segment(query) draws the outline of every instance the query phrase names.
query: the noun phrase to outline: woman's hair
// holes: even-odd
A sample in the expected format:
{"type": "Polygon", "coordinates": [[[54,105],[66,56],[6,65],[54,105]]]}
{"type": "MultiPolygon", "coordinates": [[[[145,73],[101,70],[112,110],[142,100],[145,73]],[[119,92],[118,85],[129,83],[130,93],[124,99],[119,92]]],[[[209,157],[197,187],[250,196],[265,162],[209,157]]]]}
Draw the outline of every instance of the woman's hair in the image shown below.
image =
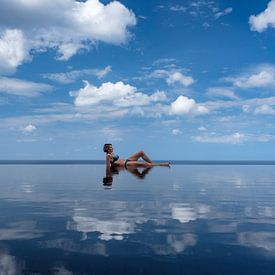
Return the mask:
{"type": "Polygon", "coordinates": [[[112,144],[104,144],[103,149],[103,150],[105,153],[108,152],[110,146],[112,146],[112,144]]]}

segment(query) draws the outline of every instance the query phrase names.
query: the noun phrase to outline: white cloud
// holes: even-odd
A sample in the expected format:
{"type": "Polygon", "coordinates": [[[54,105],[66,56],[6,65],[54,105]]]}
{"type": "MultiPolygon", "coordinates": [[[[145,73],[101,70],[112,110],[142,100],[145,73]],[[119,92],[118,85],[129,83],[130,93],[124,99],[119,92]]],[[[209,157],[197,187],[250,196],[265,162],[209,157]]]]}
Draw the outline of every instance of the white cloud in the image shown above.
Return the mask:
{"type": "Polygon", "coordinates": [[[22,139],[17,139],[16,142],[21,143],[28,143],[37,142],[38,140],[34,138],[26,138],[22,139]]]}
{"type": "Polygon", "coordinates": [[[266,87],[275,86],[275,76],[274,71],[261,71],[261,72],[254,74],[251,75],[247,77],[240,77],[233,79],[232,79],[234,87],[235,86],[241,88],[257,88],[266,87]]]}
{"type": "Polygon", "coordinates": [[[233,86],[244,89],[263,88],[274,88],[275,86],[275,66],[271,64],[260,64],[248,69],[247,72],[245,72],[235,76],[226,77],[220,80],[227,82],[229,82],[233,84],[233,86]]]}
{"type": "Polygon", "coordinates": [[[57,55],[56,59],[61,61],[65,61],[69,59],[74,55],[77,54],[80,49],[89,49],[88,46],[86,46],[80,43],[76,43],[77,42],[73,43],[67,43],[61,44],[58,48],[58,52],[57,50],[58,55],[57,55]]]}
{"type": "Polygon", "coordinates": [[[121,141],[123,140],[121,131],[115,128],[105,127],[103,128],[99,131],[100,133],[105,139],[115,141],[121,141]]]}
{"type": "Polygon", "coordinates": [[[231,13],[231,12],[234,10],[230,7],[225,9],[222,11],[218,11],[220,12],[215,13],[215,15],[214,15],[216,19],[220,18],[221,17],[231,13]]]}
{"type": "Polygon", "coordinates": [[[101,79],[111,72],[112,70],[111,66],[108,66],[106,67],[102,70],[97,70],[96,75],[99,79],[101,79]]]}
{"type": "Polygon", "coordinates": [[[171,103],[170,110],[170,114],[179,115],[187,114],[196,115],[206,114],[209,112],[207,108],[204,106],[196,103],[195,100],[184,96],[179,96],[175,101],[171,103]]]}
{"type": "Polygon", "coordinates": [[[192,77],[183,75],[181,72],[174,72],[170,74],[166,80],[169,86],[170,85],[175,84],[175,83],[179,83],[184,86],[187,87],[194,83],[194,79],[192,77]]]}
{"type": "Polygon", "coordinates": [[[157,69],[147,76],[147,78],[161,78],[165,79],[168,85],[172,85],[176,83],[178,83],[184,86],[185,87],[187,87],[193,84],[195,81],[191,76],[187,76],[182,73],[181,71],[177,70],[173,70],[157,69]]]}
{"type": "Polygon", "coordinates": [[[266,142],[273,141],[275,140],[275,136],[270,134],[261,134],[257,135],[254,137],[256,141],[262,142],[266,142]]]}
{"type": "Polygon", "coordinates": [[[179,129],[173,129],[172,132],[173,135],[178,135],[182,134],[182,131],[179,129]]]}
{"type": "Polygon", "coordinates": [[[219,97],[223,97],[235,100],[235,99],[239,99],[239,98],[234,92],[231,88],[221,87],[211,87],[207,89],[207,95],[219,97]]]}
{"type": "Polygon", "coordinates": [[[105,68],[101,70],[99,69],[90,69],[78,70],[74,70],[63,73],[51,73],[43,74],[43,77],[63,84],[69,84],[74,82],[81,77],[88,76],[95,76],[101,79],[111,72],[112,70],[111,66],[106,66],[105,68]]]}
{"type": "Polygon", "coordinates": [[[151,95],[148,95],[141,92],[138,92],[136,87],[120,82],[113,83],[109,82],[105,83],[98,87],[91,85],[88,81],[84,81],[85,87],[76,92],[70,92],[71,96],[76,96],[75,103],[76,106],[90,106],[101,103],[108,103],[114,105],[118,107],[122,107],[139,106],[148,105],[153,102],[162,101],[166,99],[166,96],[164,92],[158,91],[151,95]]]}
{"type": "Polygon", "coordinates": [[[249,19],[249,22],[251,30],[259,32],[263,32],[264,31],[269,27],[275,28],[275,0],[271,0],[268,4],[267,8],[264,11],[257,15],[251,15],[249,19]]]}
{"type": "Polygon", "coordinates": [[[167,78],[169,75],[169,71],[161,69],[156,69],[158,70],[155,70],[148,75],[147,78],[167,78]]]}
{"type": "Polygon", "coordinates": [[[269,105],[275,105],[275,97],[267,97],[265,98],[255,98],[243,100],[231,100],[233,101],[227,100],[222,100],[210,101],[204,102],[204,106],[206,106],[209,111],[212,111],[220,109],[233,108],[241,108],[244,112],[248,113],[253,111],[252,110],[258,106],[266,104],[269,105]]]}
{"type": "MultiPolygon", "coordinates": [[[[169,7],[170,12],[171,11],[176,12],[186,13],[193,17],[211,20],[213,21],[219,18],[228,14],[232,13],[233,9],[230,7],[226,8],[222,10],[218,7],[214,1],[208,0],[204,0],[202,1],[193,1],[188,5],[183,6],[181,5],[174,5],[169,7]]],[[[205,28],[205,23],[204,26],[205,28]]]]}
{"type": "Polygon", "coordinates": [[[186,12],[187,11],[187,7],[178,5],[174,5],[176,6],[172,6],[169,8],[171,11],[182,12],[186,12]]]}
{"type": "Polygon", "coordinates": [[[30,124],[28,125],[27,126],[23,128],[23,132],[27,133],[31,133],[35,131],[37,129],[36,126],[30,124]]]}
{"type": "Polygon", "coordinates": [[[0,77],[0,93],[12,94],[13,95],[31,97],[39,96],[42,92],[50,91],[54,88],[53,87],[49,85],[41,83],[37,83],[24,80],[16,79],[17,78],[0,77]]]}
{"type": "Polygon", "coordinates": [[[247,138],[245,134],[236,132],[236,133],[228,135],[217,135],[214,133],[206,135],[200,136],[196,136],[192,137],[192,140],[196,142],[205,143],[217,143],[234,144],[238,144],[246,140],[246,138],[247,138]]]}
{"type": "Polygon", "coordinates": [[[261,105],[255,108],[254,113],[255,114],[271,115],[275,115],[275,109],[271,108],[273,107],[267,104],[262,104],[264,105],[261,105]]]}
{"type": "Polygon", "coordinates": [[[207,130],[206,127],[202,126],[201,126],[197,129],[200,131],[206,131],[207,130]]]}
{"type": "Polygon", "coordinates": [[[8,29],[10,30],[6,30],[1,34],[0,32],[0,73],[11,73],[15,71],[17,67],[17,66],[22,64],[25,59],[26,61],[29,57],[28,52],[26,48],[26,43],[25,38],[22,31],[13,29],[8,29]]]}
{"type": "Polygon", "coordinates": [[[177,60],[174,58],[170,58],[166,57],[168,58],[160,58],[156,60],[151,64],[154,66],[165,65],[165,64],[174,62],[177,60]]]}
{"type": "Polygon", "coordinates": [[[257,98],[245,101],[247,103],[242,106],[242,111],[245,113],[252,113],[256,115],[275,115],[275,108],[274,110],[275,102],[275,97],[272,97],[268,98],[261,98],[257,99],[257,98]]]}
{"type": "Polygon", "coordinates": [[[251,106],[250,106],[246,104],[242,106],[242,111],[245,113],[250,113],[251,111],[251,106]]]}
{"type": "Polygon", "coordinates": [[[98,41],[119,45],[126,42],[130,36],[128,28],[136,24],[136,18],[133,12],[128,9],[118,1],[114,1],[104,5],[98,0],[88,0],[84,2],[72,0],[52,0],[30,1],[15,0],[1,2],[0,19],[0,26],[2,26],[0,36],[0,69],[5,72],[13,71],[24,61],[29,59],[29,52],[44,51],[50,48],[57,50],[57,59],[62,60],[67,60],[81,49],[89,49],[91,45],[98,41]]]}
{"type": "Polygon", "coordinates": [[[205,29],[207,29],[211,26],[208,22],[204,22],[202,25],[205,29]]]}

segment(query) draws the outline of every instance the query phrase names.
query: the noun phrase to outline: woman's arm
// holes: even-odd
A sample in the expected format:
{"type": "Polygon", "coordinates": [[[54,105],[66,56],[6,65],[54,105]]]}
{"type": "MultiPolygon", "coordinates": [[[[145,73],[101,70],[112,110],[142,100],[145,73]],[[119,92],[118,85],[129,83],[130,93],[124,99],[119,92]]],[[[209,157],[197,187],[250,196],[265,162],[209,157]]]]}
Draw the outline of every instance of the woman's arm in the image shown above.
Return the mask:
{"type": "Polygon", "coordinates": [[[110,177],[111,175],[111,156],[108,154],[106,154],[106,177],[110,177]]]}

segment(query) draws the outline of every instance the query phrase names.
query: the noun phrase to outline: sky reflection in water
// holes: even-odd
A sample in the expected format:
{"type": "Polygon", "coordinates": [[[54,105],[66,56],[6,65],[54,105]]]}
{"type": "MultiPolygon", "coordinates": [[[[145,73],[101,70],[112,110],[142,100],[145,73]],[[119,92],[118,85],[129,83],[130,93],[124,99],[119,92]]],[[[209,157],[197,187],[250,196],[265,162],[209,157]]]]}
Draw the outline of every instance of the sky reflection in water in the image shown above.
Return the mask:
{"type": "Polygon", "coordinates": [[[240,274],[269,274],[275,267],[275,175],[274,166],[200,165],[178,165],[170,167],[155,167],[149,170],[128,171],[122,170],[113,174],[113,182],[106,187],[101,183],[106,169],[103,165],[9,165],[0,167],[1,180],[0,185],[0,274],[107,274],[111,273],[152,274],[156,272],[164,274],[230,274],[234,272],[240,274]]]}

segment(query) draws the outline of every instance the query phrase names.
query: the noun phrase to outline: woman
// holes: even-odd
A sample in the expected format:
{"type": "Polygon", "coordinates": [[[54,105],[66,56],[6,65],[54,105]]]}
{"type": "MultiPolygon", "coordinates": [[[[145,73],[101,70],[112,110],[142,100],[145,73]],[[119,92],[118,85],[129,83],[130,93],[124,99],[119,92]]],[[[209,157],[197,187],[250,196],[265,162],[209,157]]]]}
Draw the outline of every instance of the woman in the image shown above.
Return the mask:
{"type": "Polygon", "coordinates": [[[119,159],[119,156],[114,154],[112,144],[106,144],[103,146],[103,150],[106,154],[106,170],[107,174],[110,174],[110,171],[111,167],[124,167],[127,169],[128,166],[135,166],[135,167],[139,166],[143,167],[162,166],[169,166],[171,162],[157,163],[153,163],[151,159],[142,151],[136,153],[125,160],[121,159],[119,159]],[[144,161],[139,161],[140,157],[144,161]]]}

